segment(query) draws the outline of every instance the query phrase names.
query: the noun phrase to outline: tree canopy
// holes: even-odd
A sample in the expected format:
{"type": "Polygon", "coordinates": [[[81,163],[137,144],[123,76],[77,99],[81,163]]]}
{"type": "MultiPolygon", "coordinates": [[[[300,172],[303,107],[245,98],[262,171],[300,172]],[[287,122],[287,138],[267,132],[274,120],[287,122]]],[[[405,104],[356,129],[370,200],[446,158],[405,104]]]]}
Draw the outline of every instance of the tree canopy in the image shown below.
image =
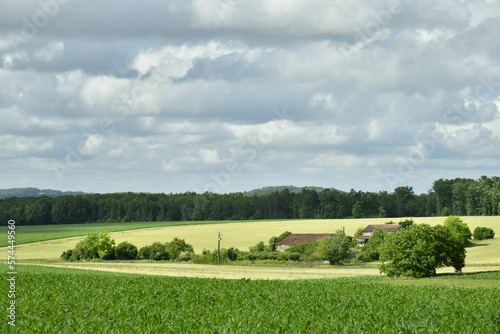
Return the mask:
{"type": "Polygon", "coordinates": [[[465,246],[460,235],[454,232],[453,230],[442,225],[431,226],[426,224],[414,224],[406,228],[386,235],[385,240],[378,249],[380,253],[380,257],[383,262],[380,268],[381,272],[391,276],[429,277],[436,274],[436,269],[445,266],[452,266],[457,271],[461,271],[465,264],[465,246]]]}
{"type": "Polygon", "coordinates": [[[287,188],[277,191],[246,196],[242,193],[233,193],[225,194],[207,193],[199,194],[192,192],[173,194],[124,193],[68,195],[56,197],[43,196],[37,197],[12,197],[0,199],[0,224],[6,225],[9,220],[14,219],[17,225],[72,224],[104,222],[162,221],[274,219],[316,218],[321,219],[387,217],[408,217],[450,215],[498,215],[500,211],[500,177],[484,177],[477,180],[468,179],[438,180],[434,182],[433,189],[426,194],[415,195],[412,187],[398,187],[394,191],[366,192],[351,190],[347,192],[335,189],[304,188],[299,192],[292,192],[287,188]]]}
{"type": "Polygon", "coordinates": [[[320,247],[323,249],[320,252],[321,257],[327,260],[332,264],[339,264],[343,261],[349,259],[352,255],[350,250],[352,242],[352,237],[346,235],[343,230],[338,230],[332,237],[324,239],[324,241],[320,242],[320,247]]]}

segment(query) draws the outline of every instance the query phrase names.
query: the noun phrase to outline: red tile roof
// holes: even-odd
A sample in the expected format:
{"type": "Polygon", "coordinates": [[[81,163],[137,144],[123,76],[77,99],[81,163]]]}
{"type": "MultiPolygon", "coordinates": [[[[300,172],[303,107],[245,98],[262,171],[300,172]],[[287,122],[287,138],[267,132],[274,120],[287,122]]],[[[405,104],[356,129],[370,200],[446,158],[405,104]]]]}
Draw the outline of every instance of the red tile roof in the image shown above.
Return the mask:
{"type": "Polygon", "coordinates": [[[375,225],[369,225],[361,232],[365,233],[372,232],[377,228],[383,228],[389,232],[394,232],[404,227],[398,224],[377,224],[375,225]]]}
{"type": "Polygon", "coordinates": [[[290,234],[281,241],[276,243],[276,245],[289,245],[297,243],[301,244],[304,243],[310,243],[324,238],[333,236],[333,234],[290,234]]]}

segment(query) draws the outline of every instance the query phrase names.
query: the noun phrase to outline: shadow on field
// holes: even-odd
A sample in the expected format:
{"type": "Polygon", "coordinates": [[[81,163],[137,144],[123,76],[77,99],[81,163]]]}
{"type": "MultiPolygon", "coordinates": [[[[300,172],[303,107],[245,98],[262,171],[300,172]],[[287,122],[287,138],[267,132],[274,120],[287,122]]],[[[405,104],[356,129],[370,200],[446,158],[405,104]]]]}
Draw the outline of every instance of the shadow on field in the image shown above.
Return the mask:
{"type": "Polygon", "coordinates": [[[477,271],[479,272],[465,273],[461,272],[457,273],[439,273],[432,277],[463,277],[472,278],[485,274],[489,274],[496,273],[500,274],[500,271],[477,271]]]}
{"type": "Polygon", "coordinates": [[[464,247],[467,248],[471,248],[484,246],[488,246],[490,244],[479,244],[469,243],[464,247]]]}

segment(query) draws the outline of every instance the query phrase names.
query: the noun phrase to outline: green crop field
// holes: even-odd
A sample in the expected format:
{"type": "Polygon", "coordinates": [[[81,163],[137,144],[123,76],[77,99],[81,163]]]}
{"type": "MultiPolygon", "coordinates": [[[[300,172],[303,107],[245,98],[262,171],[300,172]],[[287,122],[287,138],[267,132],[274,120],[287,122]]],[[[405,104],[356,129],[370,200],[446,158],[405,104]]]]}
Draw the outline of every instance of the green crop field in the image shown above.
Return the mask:
{"type": "MultiPolygon", "coordinates": [[[[377,283],[381,278],[352,278],[286,281],[274,280],[230,280],[136,275],[19,265],[16,292],[16,332],[23,333],[262,333],[497,333],[500,326],[500,289],[458,288],[439,286],[397,286],[377,283]]],[[[10,327],[5,317],[1,324],[2,332],[7,333],[10,327]]],[[[9,290],[5,279],[0,284],[1,291],[9,290]]],[[[2,293],[2,304],[7,305],[6,293],[2,293]]],[[[487,279],[498,278],[498,274],[490,274],[487,279]]],[[[7,272],[7,266],[1,265],[2,272],[7,272]]],[[[477,275],[468,279],[478,279],[477,275]]]]}

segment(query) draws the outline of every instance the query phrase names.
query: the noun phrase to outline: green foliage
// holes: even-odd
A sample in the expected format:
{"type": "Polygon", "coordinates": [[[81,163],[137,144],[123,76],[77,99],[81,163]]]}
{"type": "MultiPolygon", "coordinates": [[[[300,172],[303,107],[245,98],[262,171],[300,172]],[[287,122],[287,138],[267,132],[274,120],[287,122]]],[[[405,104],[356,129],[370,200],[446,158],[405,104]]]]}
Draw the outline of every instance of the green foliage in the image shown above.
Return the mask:
{"type": "Polygon", "coordinates": [[[192,261],[193,260],[195,256],[194,252],[185,251],[180,253],[175,260],[175,261],[182,262],[192,261]]]}
{"type": "Polygon", "coordinates": [[[267,249],[266,248],[263,241],[260,242],[256,244],[256,245],[249,248],[250,253],[256,253],[263,252],[267,249]]]}
{"type": "Polygon", "coordinates": [[[124,241],[117,245],[115,249],[115,258],[118,260],[132,260],[137,258],[138,256],[138,250],[136,246],[126,241],[124,241]]]}
{"type": "MultiPolygon", "coordinates": [[[[500,289],[460,288],[432,286],[396,286],[375,283],[374,279],[354,278],[319,280],[231,280],[123,274],[82,270],[19,265],[19,270],[22,274],[22,283],[17,286],[16,303],[18,318],[16,331],[20,333],[249,333],[497,333],[500,326],[500,289]],[[367,315],[353,319],[353,314],[367,315]]],[[[0,281],[0,290],[8,292],[8,283],[5,279],[0,281]]],[[[8,272],[7,266],[3,264],[0,268],[3,272],[8,272]]]]}
{"type": "Polygon", "coordinates": [[[317,242],[306,243],[302,243],[302,244],[298,243],[291,245],[285,251],[285,252],[290,253],[297,253],[301,255],[303,256],[301,257],[308,257],[314,254],[316,251],[319,245],[319,241],[315,241],[317,242]]]}
{"type": "Polygon", "coordinates": [[[365,227],[359,227],[354,234],[354,238],[356,238],[362,235],[362,231],[363,231],[365,227]]]}
{"type": "Polygon", "coordinates": [[[269,241],[268,251],[274,251],[275,249],[275,245],[276,243],[281,241],[289,235],[292,234],[291,232],[287,231],[285,231],[277,237],[273,236],[269,241]]]}
{"type": "Polygon", "coordinates": [[[99,234],[97,233],[91,233],[82,241],[81,248],[83,252],[83,259],[90,259],[99,258],[98,247],[99,238],[99,234]]]}
{"type": "Polygon", "coordinates": [[[328,238],[321,244],[319,252],[322,257],[330,262],[330,264],[339,264],[343,261],[350,259],[352,255],[351,249],[352,237],[345,235],[345,232],[342,230],[338,230],[333,237],[328,238]]]}
{"type": "Polygon", "coordinates": [[[223,253],[228,260],[232,261],[236,261],[238,258],[238,257],[240,254],[239,250],[236,248],[235,248],[232,247],[224,251],[223,253]]]}
{"type": "MultiPolygon", "coordinates": [[[[217,263],[217,250],[212,251],[204,249],[201,255],[197,256],[194,257],[193,262],[197,264],[213,264],[217,263]]],[[[221,248],[221,250],[221,256],[223,253],[221,248]]]]}
{"type": "Polygon", "coordinates": [[[425,277],[436,275],[436,269],[443,266],[453,266],[455,270],[460,271],[464,265],[465,257],[465,249],[460,236],[449,229],[439,225],[432,227],[426,224],[418,224],[386,235],[385,240],[379,247],[380,257],[384,262],[380,268],[381,272],[385,273],[389,276],[396,276],[425,277]]]}
{"type": "Polygon", "coordinates": [[[175,237],[172,241],[165,244],[165,248],[168,253],[170,259],[177,259],[180,255],[182,253],[194,253],[194,251],[192,245],[186,243],[184,239],[180,239],[175,237]]]}
{"type": "Polygon", "coordinates": [[[474,239],[479,240],[489,239],[493,239],[495,235],[495,233],[493,230],[493,229],[485,227],[476,227],[474,230],[473,235],[474,239]]]}
{"type": "Polygon", "coordinates": [[[97,252],[99,256],[99,258],[107,260],[108,259],[112,259],[114,258],[115,248],[115,241],[110,237],[108,233],[103,232],[98,234],[97,245],[97,252]]]}
{"type": "Polygon", "coordinates": [[[438,180],[434,182],[432,191],[418,195],[408,186],[398,187],[392,192],[381,191],[377,193],[351,190],[346,192],[334,189],[302,188],[298,193],[285,188],[278,188],[272,192],[247,196],[241,193],[218,194],[212,193],[153,194],[133,193],[67,195],[56,197],[11,197],[0,199],[0,224],[6,226],[9,219],[15,219],[17,226],[33,225],[98,223],[144,221],[152,222],[165,221],[186,221],[193,220],[206,221],[240,219],[268,219],[378,217],[401,217],[449,215],[500,215],[500,178],[483,176],[477,180],[468,179],[438,180]]]}
{"type": "Polygon", "coordinates": [[[81,260],[96,259],[98,258],[108,260],[114,258],[115,252],[115,241],[111,239],[108,233],[103,232],[99,233],[92,233],[88,235],[85,239],[80,242],[76,244],[75,249],[63,252],[61,256],[62,259],[73,261],[81,260]]]}
{"type": "Polygon", "coordinates": [[[73,253],[73,250],[71,249],[66,251],[65,251],[61,254],[60,258],[63,260],[64,260],[68,261],[71,257],[73,253]]]}
{"type": "Polygon", "coordinates": [[[378,260],[380,256],[379,248],[384,241],[387,233],[387,230],[383,228],[376,228],[373,232],[368,241],[363,247],[361,252],[358,256],[358,259],[364,261],[371,261],[378,260]]]}
{"type": "Polygon", "coordinates": [[[445,227],[449,229],[453,232],[458,234],[464,245],[466,245],[469,239],[471,239],[472,235],[472,234],[467,224],[463,222],[463,221],[460,217],[456,216],[450,216],[445,220],[444,225],[445,227]]]}
{"type": "Polygon", "coordinates": [[[400,225],[404,228],[406,228],[414,224],[414,223],[413,219],[406,219],[404,220],[399,222],[399,226],[400,225]]]}
{"type": "Polygon", "coordinates": [[[287,254],[287,258],[285,259],[292,261],[299,261],[301,257],[301,254],[296,252],[291,252],[287,254]]]}
{"type": "Polygon", "coordinates": [[[146,246],[142,247],[139,251],[139,254],[140,258],[144,259],[148,259],[157,261],[162,260],[169,260],[170,258],[169,254],[166,248],[165,244],[164,244],[160,242],[154,242],[153,244],[146,246]]]}

